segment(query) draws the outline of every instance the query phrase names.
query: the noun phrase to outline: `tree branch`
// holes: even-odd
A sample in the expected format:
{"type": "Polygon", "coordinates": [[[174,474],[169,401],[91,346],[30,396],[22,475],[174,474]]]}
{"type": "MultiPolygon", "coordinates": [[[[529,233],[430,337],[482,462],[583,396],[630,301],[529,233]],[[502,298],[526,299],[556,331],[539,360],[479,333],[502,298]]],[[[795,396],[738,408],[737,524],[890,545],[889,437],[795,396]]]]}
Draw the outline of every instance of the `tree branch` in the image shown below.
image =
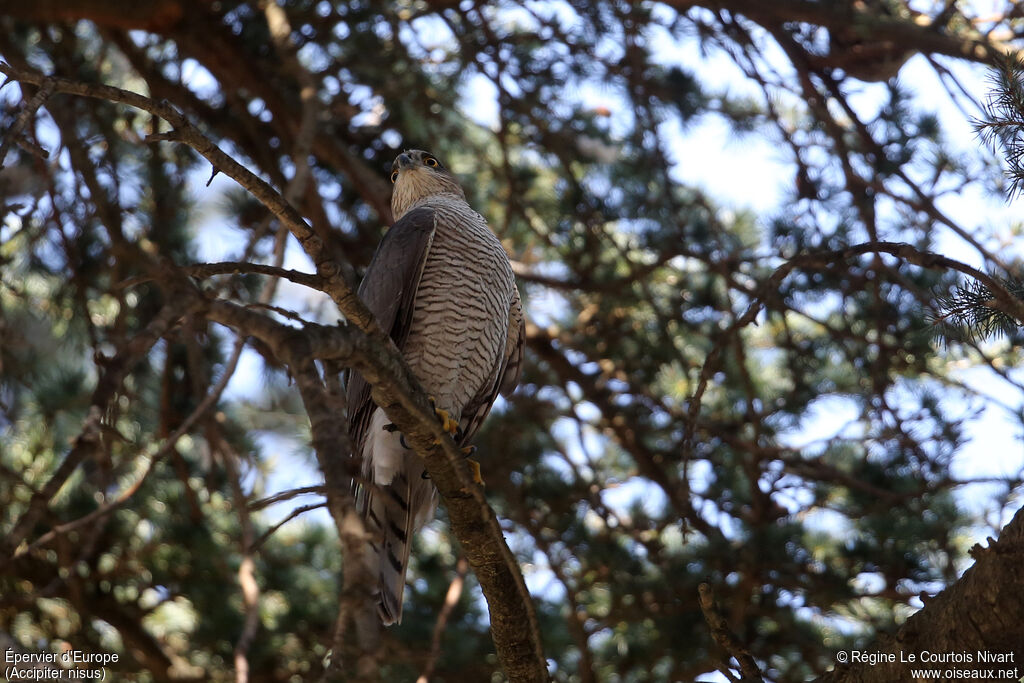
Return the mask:
{"type": "MultiPolygon", "coordinates": [[[[1024,593],[1020,589],[1020,568],[1024,562],[1024,508],[1001,530],[998,542],[990,538],[986,548],[976,544],[970,551],[975,563],[959,580],[934,597],[925,599],[925,606],[907,620],[894,636],[884,636],[872,644],[872,651],[894,654],[896,662],[880,661],[872,665],[862,663],[838,665],[834,670],[817,679],[817,683],[884,683],[901,680],[911,680],[911,666],[918,665],[902,661],[925,650],[935,653],[962,652],[981,652],[1010,655],[1012,665],[1017,667],[1024,658],[1024,640],[1021,636],[1020,614],[1024,613],[1024,593]],[[971,614],[985,613],[985,619],[972,619],[971,614]]],[[[1007,664],[987,664],[976,661],[956,665],[959,670],[989,671],[996,668],[1007,668],[1007,664]]]]}
{"type": "MultiPolygon", "coordinates": [[[[935,270],[952,270],[969,276],[986,285],[994,295],[996,303],[1002,311],[1024,324],[1024,302],[1012,295],[999,280],[973,267],[956,260],[931,252],[922,251],[907,243],[877,242],[868,242],[837,250],[812,252],[796,255],[777,268],[767,280],[759,287],[746,311],[731,324],[721,335],[721,339],[728,339],[739,330],[751,324],[767,303],[780,289],[782,281],[795,270],[827,268],[854,257],[866,254],[888,253],[914,265],[935,270]]],[[[725,344],[719,343],[714,345],[704,362],[696,390],[690,400],[682,450],[685,458],[691,453],[697,418],[700,411],[700,404],[711,377],[717,369],[725,344]]]]}
{"type": "Polygon", "coordinates": [[[310,288],[322,291],[325,283],[318,275],[262,264],[238,262],[217,262],[182,266],[182,270],[189,275],[198,278],[205,278],[217,275],[250,273],[266,275],[285,279],[310,288]]]}
{"type": "Polygon", "coordinates": [[[251,172],[205,137],[188,119],[169,104],[158,102],[133,92],[106,85],[82,83],[62,78],[48,77],[37,72],[0,62],[0,72],[15,80],[41,86],[45,83],[55,93],[65,93],[120,103],[146,111],[164,120],[172,126],[172,131],[149,136],[146,140],[173,141],[182,143],[192,148],[209,161],[217,171],[229,176],[249,192],[277,217],[291,232],[314,262],[318,275],[325,280],[322,289],[331,296],[342,313],[361,329],[375,332],[381,343],[390,343],[388,337],[382,332],[371,314],[341,275],[341,269],[332,259],[327,248],[301,216],[271,185],[251,172]]]}
{"type": "MultiPolygon", "coordinates": [[[[288,327],[229,302],[211,301],[207,314],[210,319],[231,326],[239,332],[257,337],[288,363],[311,361],[315,358],[330,358],[344,362],[361,372],[373,388],[374,400],[398,427],[414,450],[424,458],[426,468],[446,503],[453,530],[475,572],[488,603],[492,634],[500,660],[510,681],[548,681],[548,677],[535,612],[521,572],[504,539],[498,519],[484,497],[481,487],[474,483],[463,455],[435,418],[428,400],[402,359],[372,343],[371,338],[351,328],[332,328],[308,324],[301,330],[288,327]]],[[[309,398],[310,423],[321,424],[324,430],[340,424],[333,414],[320,416],[322,404],[309,398]]],[[[323,437],[325,452],[343,436],[323,437]]],[[[335,468],[336,453],[324,453],[325,465],[335,468]]],[[[307,368],[304,384],[312,386],[312,370],[307,368]]],[[[341,504],[335,511],[347,519],[348,510],[341,504]]],[[[334,486],[328,478],[328,503],[334,486]]]]}
{"type": "Polygon", "coordinates": [[[699,605],[706,621],[711,630],[712,638],[738,663],[743,676],[742,683],[764,683],[761,673],[748,649],[735,635],[731,630],[726,620],[716,611],[712,589],[708,583],[701,583],[698,588],[699,605]]]}
{"type": "Polygon", "coordinates": [[[833,3],[810,0],[774,0],[770,3],[753,0],[667,0],[667,4],[682,12],[694,7],[703,7],[713,10],[741,14],[762,25],[775,27],[787,22],[800,22],[824,27],[832,31],[849,30],[852,25],[873,41],[889,41],[910,50],[931,54],[940,54],[993,65],[1012,53],[1009,47],[989,41],[979,34],[973,38],[961,38],[942,31],[940,26],[910,21],[897,17],[888,17],[869,11],[854,10],[854,3],[833,3]]]}
{"type": "Polygon", "coordinates": [[[185,12],[180,0],[138,0],[128,3],[112,3],[107,0],[38,0],[31,2],[20,0],[0,0],[0,15],[7,15],[22,20],[51,23],[87,19],[99,25],[126,29],[138,29],[156,32],[166,31],[181,20],[185,12]]]}
{"type": "Polygon", "coordinates": [[[465,578],[468,571],[468,563],[464,557],[459,557],[457,561],[456,574],[452,580],[437,618],[433,632],[429,658],[422,673],[418,678],[416,683],[429,683],[441,653],[442,641],[445,629],[449,619],[462,594],[465,578]]]}

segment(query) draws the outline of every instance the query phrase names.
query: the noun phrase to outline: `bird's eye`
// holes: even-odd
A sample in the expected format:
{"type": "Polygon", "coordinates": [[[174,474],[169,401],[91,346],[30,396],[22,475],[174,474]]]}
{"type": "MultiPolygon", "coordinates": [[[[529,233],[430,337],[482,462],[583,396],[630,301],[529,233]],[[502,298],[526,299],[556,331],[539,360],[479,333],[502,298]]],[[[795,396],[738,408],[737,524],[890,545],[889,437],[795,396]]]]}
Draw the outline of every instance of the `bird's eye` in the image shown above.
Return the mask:
{"type": "Polygon", "coordinates": [[[426,157],[423,162],[426,166],[433,167],[439,167],[439,162],[435,158],[431,157],[426,157]]]}
{"type": "Polygon", "coordinates": [[[398,171],[393,171],[391,175],[391,182],[394,183],[397,181],[399,175],[398,171]]]}

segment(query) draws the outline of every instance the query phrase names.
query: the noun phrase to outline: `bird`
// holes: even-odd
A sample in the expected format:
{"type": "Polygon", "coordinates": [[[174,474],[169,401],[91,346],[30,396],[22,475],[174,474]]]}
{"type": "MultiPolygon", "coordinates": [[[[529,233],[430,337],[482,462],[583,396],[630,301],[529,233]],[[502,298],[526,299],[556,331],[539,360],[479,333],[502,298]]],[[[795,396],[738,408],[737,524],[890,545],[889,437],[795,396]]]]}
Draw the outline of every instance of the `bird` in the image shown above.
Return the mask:
{"type": "MultiPolygon", "coordinates": [[[[359,286],[358,294],[399,350],[434,405],[438,418],[464,452],[499,395],[510,395],[518,383],[523,360],[524,320],[522,305],[508,255],[485,219],[471,208],[457,179],[433,154],[422,150],[405,150],[396,157],[391,168],[393,225],[381,240],[359,286]]],[[[401,623],[403,596],[413,534],[433,518],[439,495],[421,460],[372,398],[367,381],[353,369],[347,379],[346,395],[353,454],[361,460],[360,475],[353,484],[356,506],[372,539],[365,555],[367,566],[377,583],[375,590],[378,614],[383,625],[401,623]]]]}

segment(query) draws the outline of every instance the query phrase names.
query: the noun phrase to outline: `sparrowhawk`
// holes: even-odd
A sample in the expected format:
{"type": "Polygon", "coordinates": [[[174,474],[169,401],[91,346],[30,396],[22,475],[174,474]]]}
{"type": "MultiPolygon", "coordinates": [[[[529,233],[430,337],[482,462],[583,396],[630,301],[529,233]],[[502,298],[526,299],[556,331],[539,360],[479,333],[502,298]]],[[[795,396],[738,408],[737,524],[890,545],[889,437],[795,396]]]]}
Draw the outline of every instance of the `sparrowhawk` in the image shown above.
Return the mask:
{"type": "MultiPolygon", "coordinates": [[[[392,166],[394,224],[381,241],[357,292],[385,331],[389,333],[460,446],[464,446],[474,436],[499,393],[509,394],[518,382],[522,359],[524,325],[521,304],[508,256],[483,217],[470,207],[455,177],[430,153],[414,149],[398,155],[392,166]]],[[[374,539],[367,554],[370,572],[378,578],[378,610],[384,624],[399,623],[412,535],[434,515],[438,494],[422,463],[371,397],[369,385],[357,372],[351,372],[347,387],[350,433],[355,453],[362,458],[362,482],[355,485],[356,503],[374,539]]]]}

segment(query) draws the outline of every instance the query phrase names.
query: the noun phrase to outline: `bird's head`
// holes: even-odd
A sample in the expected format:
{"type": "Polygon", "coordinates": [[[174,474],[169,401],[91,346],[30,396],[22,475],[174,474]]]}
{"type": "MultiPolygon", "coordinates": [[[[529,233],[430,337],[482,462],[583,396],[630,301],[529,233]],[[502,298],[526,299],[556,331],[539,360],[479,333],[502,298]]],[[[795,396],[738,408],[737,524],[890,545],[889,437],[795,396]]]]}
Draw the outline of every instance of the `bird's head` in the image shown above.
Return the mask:
{"type": "Polygon", "coordinates": [[[454,176],[447,170],[435,156],[428,152],[420,150],[407,150],[400,154],[393,163],[390,179],[394,185],[391,205],[394,219],[398,220],[416,203],[428,197],[441,194],[455,195],[464,200],[465,195],[454,176]]]}

